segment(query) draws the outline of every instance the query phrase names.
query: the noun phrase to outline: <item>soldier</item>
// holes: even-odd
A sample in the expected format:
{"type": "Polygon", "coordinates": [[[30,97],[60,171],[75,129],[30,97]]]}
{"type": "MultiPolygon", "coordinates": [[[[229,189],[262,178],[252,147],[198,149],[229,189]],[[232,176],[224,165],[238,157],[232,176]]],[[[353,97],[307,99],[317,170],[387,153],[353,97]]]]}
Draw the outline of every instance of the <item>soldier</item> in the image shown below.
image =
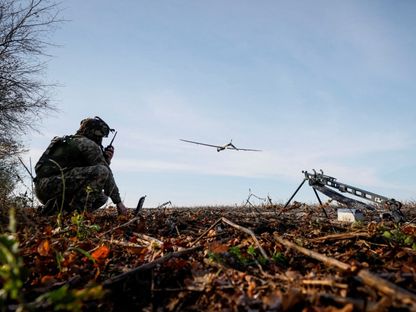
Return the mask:
{"type": "Polygon", "coordinates": [[[102,137],[107,137],[112,130],[100,117],[82,119],[79,129],[76,134],[53,138],[50,144],[35,166],[36,178],[34,179],[36,196],[44,206],[41,210],[41,214],[52,214],[57,213],[62,209],[69,211],[93,211],[104,205],[110,197],[117,208],[118,214],[126,214],[127,210],[120,197],[119,190],[116,184],[111,170],[109,166],[115,150],[111,144],[104,149],[102,145],[102,137]]]}

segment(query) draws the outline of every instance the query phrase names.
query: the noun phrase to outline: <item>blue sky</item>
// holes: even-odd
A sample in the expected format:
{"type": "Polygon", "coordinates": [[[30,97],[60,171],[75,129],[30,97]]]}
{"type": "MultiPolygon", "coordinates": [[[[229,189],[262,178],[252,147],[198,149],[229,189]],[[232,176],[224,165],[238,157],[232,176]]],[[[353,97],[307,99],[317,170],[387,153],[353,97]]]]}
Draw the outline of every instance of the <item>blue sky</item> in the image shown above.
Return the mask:
{"type": "MultiPolygon", "coordinates": [[[[147,195],[145,206],[153,207],[170,200],[176,206],[243,204],[251,191],[260,197],[270,196],[274,202],[284,203],[303,179],[302,170],[322,169],[342,182],[403,201],[414,200],[416,165],[415,127],[416,23],[416,1],[128,1],[69,0],[64,2],[62,15],[67,21],[53,34],[51,41],[60,46],[47,51],[54,56],[49,62],[45,78],[60,85],[53,93],[53,100],[59,111],[44,118],[40,126],[41,133],[33,133],[28,139],[30,151],[26,157],[36,161],[53,136],[75,133],[82,118],[98,115],[118,130],[112,167],[123,198],[128,206],[135,207],[140,196],[147,195]],[[218,153],[215,149],[181,142],[179,138],[223,145],[233,138],[234,145],[264,150],[258,153],[227,151],[218,153]]],[[[306,185],[297,196],[298,201],[315,202],[313,191],[306,185]]]]}

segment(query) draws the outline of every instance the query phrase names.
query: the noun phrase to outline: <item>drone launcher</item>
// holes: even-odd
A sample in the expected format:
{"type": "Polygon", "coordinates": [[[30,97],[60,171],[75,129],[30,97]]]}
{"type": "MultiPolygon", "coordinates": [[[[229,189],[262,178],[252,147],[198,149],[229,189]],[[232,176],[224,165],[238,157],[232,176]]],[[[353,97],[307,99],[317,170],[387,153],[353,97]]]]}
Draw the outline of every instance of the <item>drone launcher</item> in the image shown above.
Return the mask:
{"type": "Polygon", "coordinates": [[[302,171],[305,177],[303,182],[298,188],[289,201],[293,198],[297,191],[298,191],[305,181],[308,181],[309,185],[314,189],[336,201],[345,205],[350,208],[365,209],[375,211],[377,207],[386,212],[382,214],[385,217],[390,217],[396,221],[402,221],[405,219],[403,214],[400,209],[402,205],[399,201],[371,192],[340,182],[334,177],[325,175],[321,169],[320,174],[314,170],[312,174],[306,171],[302,171]],[[345,196],[340,193],[347,193],[366,200],[373,203],[371,205],[358,200],[345,196]]]}

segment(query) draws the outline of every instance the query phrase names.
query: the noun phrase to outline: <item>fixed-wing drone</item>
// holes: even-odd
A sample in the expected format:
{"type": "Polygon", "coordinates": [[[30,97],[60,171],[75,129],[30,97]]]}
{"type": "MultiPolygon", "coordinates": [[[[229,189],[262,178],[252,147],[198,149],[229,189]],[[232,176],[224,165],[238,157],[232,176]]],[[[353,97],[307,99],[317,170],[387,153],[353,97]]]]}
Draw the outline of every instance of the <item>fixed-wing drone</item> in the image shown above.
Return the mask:
{"type": "Polygon", "coordinates": [[[232,140],[228,143],[224,145],[215,145],[198,142],[188,140],[180,139],[181,141],[195,144],[207,146],[216,148],[217,150],[217,152],[227,149],[239,151],[260,151],[262,150],[253,149],[241,148],[237,148],[232,142],[232,140]]]}

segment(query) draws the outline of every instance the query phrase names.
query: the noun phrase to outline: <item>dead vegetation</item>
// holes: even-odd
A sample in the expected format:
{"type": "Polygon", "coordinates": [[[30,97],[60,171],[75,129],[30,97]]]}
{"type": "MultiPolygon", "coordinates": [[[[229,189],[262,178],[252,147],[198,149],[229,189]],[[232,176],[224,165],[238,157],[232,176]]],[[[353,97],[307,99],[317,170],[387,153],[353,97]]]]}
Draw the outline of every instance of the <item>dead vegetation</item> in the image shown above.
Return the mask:
{"type": "MultiPolygon", "coordinates": [[[[75,214],[63,218],[61,227],[57,228],[56,217],[40,217],[30,208],[17,214],[20,252],[26,271],[21,290],[23,306],[27,309],[59,307],[64,310],[123,310],[132,309],[148,311],[205,311],[209,310],[240,311],[416,311],[416,225],[412,222],[416,212],[413,204],[406,205],[403,210],[410,222],[399,225],[391,222],[374,222],[369,215],[366,221],[350,224],[336,222],[335,209],[326,206],[327,218],[321,207],[295,203],[283,210],[283,206],[265,206],[143,209],[139,216],[117,217],[115,209],[107,209],[91,215],[75,214]]],[[[9,300],[7,307],[12,310],[19,302],[9,300]]]]}

